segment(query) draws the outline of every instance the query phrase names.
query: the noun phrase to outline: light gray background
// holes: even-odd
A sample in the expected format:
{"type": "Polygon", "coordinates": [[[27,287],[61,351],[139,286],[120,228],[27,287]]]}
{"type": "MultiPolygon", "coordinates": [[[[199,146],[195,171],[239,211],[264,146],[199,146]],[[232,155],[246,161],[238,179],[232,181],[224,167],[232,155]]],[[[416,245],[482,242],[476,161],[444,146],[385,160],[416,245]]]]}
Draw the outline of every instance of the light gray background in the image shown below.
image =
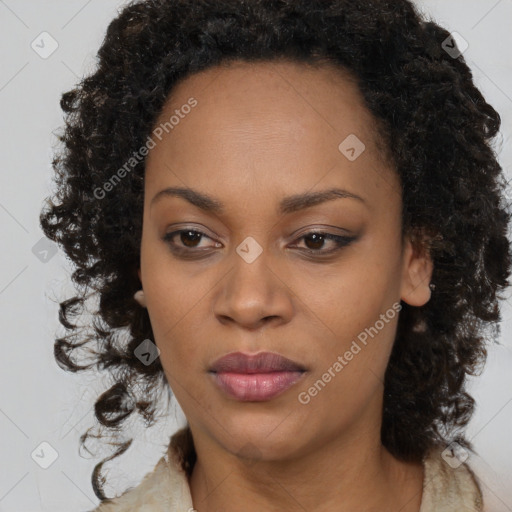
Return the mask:
{"type": "MultiPolygon", "coordinates": [[[[93,467],[106,453],[99,443],[96,458],[79,451],[79,436],[96,423],[93,414],[94,401],[106,385],[97,375],[67,374],[56,365],[53,355],[54,335],[63,333],[57,321],[58,301],[73,295],[73,289],[69,283],[70,267],[60,252],[44,263],[31,251],[43,236],[38,224],[38,216],[44,198],[50,194],[52,148],[56,143],[54,132],[62,126],[59,96],[94,68],[95,55],[109,22],[123,2],[108,0],[46,0],[0,0],[0,35],[2,58],[0,74],[1,142],[0,234],[2,242],[0,280],[0,307],[3,355],[0,359],[0,449],[0,512],[73,511],[91,510],[98,502],[92,490],[90,479],[93,467]],[[58,49],[44,60],[30,46],[45,30],[58,42],[58,49]],[[52,450],[41,442],[49,443],[59,456],[47,470],[35,463],[49,457],[52,450]]],[[[512,70],[510,52],[512,45],[512,0],[424,0],[417,3],[448,29],[460,33],[470,45],[464,54],[485,97],[500,112],[503,121],[502,132],[495,145],[508,176],[512,175],[511,135],[512,111],[512,70]]],[[[485,372],[470,385],[477,402],[477,410],[468,433],[481,457],[473,463],[481,467],[486,493],[493,498],[492,512],[512,511],[512,443],[510,439],[512,420],[512,310],[510,301],[503,304],[502,345],[491,348],[485,372]]],[[[113,483],[106,488],[108,494],[113,494],[137,483],[156,463],[165,450],[170,436],[184,417],[178,409],[156,427],[144,432],[135,424],[137,438],[132,448],[109,468],[113,483]]]]}

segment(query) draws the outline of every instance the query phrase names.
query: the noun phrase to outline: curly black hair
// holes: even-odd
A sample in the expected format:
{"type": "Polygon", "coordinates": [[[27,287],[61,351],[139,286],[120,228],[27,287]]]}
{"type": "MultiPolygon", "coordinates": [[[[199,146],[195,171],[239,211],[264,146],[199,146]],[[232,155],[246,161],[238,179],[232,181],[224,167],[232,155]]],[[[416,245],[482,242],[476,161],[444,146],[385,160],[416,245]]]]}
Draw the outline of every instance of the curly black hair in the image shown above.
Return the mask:
{"type": "MultiPolygon", "coordinates": [[[[97,56],[97,69],[61,97],[61,107],[66,114],[58,151],[53,160],[57,190],[41,211],[40,222],[46,236],[61,245],[75,267],[72,277],[78,295],[60,303],[59,320],[68,332],[55,340],[54,351],[58,364],[66,370],[107,369],[113,384],[95,402],[95,416],[101,425],[119,434],[126,419],[137,410],[150,426],[154,422],[157,394],[169,388],[159,358],[150,365],[143,364],[133,352],[143,340],[154,339],[147,310],[139,306],[132,296],[141,286],[138,276],[142,225],[145,158],[133,159],[130,171],[107,193],[104,186],[147,140],[174,85],[191,74],[228,61],[271,61],[279,59],[302,63],[330,62],[354,76],[373,115],[402,185],[402,232],[411,235],[418,250],[429,250],[434,264],[432,281],[436,286],[430,301],[421,308],[402,303],[397,334],[385,376],[381,441],[397,459],[420,462],[432,447],[454,440],[472,450],[463,432],[474,410],[474,400],[466,391],[467,375],[477,375],[486,359],[486,342],[499,334],[501,292],[510,284],[511,250],[507,235],[511,215],[505,199],[505,179],[491,142],[500,130],[501,118],[476,87],[463,56],[444,51],[451,33],[423,16],[409,0],[142,0],[126,4],[109,26],[97,56]],[[82,314],[90,297],[100,299],[91,327],[71,322],[82,314]],[[85,348],[93,360],[81,365],[79,360],[85,348]]],[[[91,480],[98,499],[105,500],[100,466],[129,448],[131,440],[120,444],[116,453],[96,466],[91,480]]],[[[80,439],[84,444],[88,431],[80,439]]]]}

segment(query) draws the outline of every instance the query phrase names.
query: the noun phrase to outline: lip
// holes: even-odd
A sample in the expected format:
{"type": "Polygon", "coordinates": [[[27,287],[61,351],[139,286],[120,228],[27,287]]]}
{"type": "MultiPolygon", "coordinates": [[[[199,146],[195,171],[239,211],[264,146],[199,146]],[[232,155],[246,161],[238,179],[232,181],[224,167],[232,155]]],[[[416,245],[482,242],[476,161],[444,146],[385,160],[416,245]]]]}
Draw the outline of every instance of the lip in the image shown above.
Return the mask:
{"type": "Polygon", "coordinates": [[[216,360],[209,370],[213,380],[220,390],[232,398],[242,401],[266,401],[279,395],[295,384],[306,372],[306,368],[298,363],[276,353],[268,352],[263,352],[256,354],[245,354],[241,352],[232,352],[216,360]]]}

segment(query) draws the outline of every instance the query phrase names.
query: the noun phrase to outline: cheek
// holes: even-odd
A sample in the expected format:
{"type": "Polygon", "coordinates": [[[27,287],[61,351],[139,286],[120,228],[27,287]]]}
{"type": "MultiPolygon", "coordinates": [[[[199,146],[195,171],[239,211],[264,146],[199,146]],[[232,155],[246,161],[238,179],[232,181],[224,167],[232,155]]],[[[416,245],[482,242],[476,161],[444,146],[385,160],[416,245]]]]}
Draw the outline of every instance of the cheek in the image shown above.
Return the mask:
{"type": "Polygon", "coordinates": [[[393,264],[394,259],[377,258],[369,252],[367,257],[360,257],[347,264],[347,271],[343,270],[322,276],[322,287],[319,287],[319,280],[310,275],[296,288],[305,300],[304,314],[310,319],[305,321],[305,327],[314,339],[314,370],[301,389],[311,395],[318,394],[317,407],[327,406],[333,400],[349,409],[358,407],[373,395],[382,382],[395,337],[400,305],[397,280],[399,275],[398,266],[393,264]]]}
{"type": "Polygon", "coordinates": [[[330,268],[305,269],[296,273],[296,277],[288,276],[294,280],[288,283],[304,307],[303,311],[332,339],[331,347],[338,339],[342,344],[373,324],[397,300],[399,287],[399,267],[394,260],[375,257],[379,252],[374,250],[365,252],[361,251],[343,261],[340,265],[330,268]]]}
{"type": "Polygon", "coordinates": [[[166,372],[178,373],[187,369],[193,360],[197,363],[201,348],[197,334],[199,330],[198,311],[205,307],[205,303],[211,290],[204,278],[194,279],[179,267],[165,251],[156,247],[143,251],[142,261],[145,292],[148,312],[156,344],[160,351],[160,357],[166,372]]]}
{"type": "Polygon", "coordinates": [[[206,292],[199,288],[184,287],[180,286],[180,282],[174,278],[171,284],[162,279],[151,290],[151,302],[148,301],[148,311],[155,338],[155,342],[160,350],[162,362],[165,369],[174,372],[183,372],[190,368],[194,362],[196,366],[203,360],[205,348],[202,344],[200,332],[201,328],[198,320],[198,313],[204,306],[206,292]]]}
{"type": "Polygon", "coordinates": [[[298,400],[309,412],[311,417],[321,418],[322,425],[311,426],[329,430],[346,427],[379,400],[384,386],[384,377],[395,335],[398,316],[396,309],[389,308],[383,312],[384,317],[380,317],[381,311],[377,308],[371,311],[358,312],[352,316],[340,316],[337,321],[333,320],[333,330],[338,335],[331,344],[318,339],[315,352],[316,361],[312,372],[298,390],[298,400]]]}

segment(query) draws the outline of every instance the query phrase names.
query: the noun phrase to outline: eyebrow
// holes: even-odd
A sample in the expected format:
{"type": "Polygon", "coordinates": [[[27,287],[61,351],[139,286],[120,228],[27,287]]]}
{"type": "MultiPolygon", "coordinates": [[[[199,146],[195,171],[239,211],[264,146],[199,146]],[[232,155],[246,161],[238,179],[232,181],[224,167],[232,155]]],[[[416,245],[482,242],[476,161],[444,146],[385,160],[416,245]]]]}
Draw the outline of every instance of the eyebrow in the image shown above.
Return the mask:
{"type": "MultiPolygon", "coordinates": [[[[365,203],[363,198],[346,190],[338,188],[334,188],[317,192],[307,192],[285,197],[279,202],[279,214],[288,214],[312,207],[318,204],[340,198],[350,198],[365,203]]],[[[187,187],[168,187],[158,192],[151,201],[151,206],[164,197],[181,197],[190,203],[206,212],[211,212],[220,216],[225,211],[225,207],[223,203],[216,199],[206,194],[187,187]]]]}

